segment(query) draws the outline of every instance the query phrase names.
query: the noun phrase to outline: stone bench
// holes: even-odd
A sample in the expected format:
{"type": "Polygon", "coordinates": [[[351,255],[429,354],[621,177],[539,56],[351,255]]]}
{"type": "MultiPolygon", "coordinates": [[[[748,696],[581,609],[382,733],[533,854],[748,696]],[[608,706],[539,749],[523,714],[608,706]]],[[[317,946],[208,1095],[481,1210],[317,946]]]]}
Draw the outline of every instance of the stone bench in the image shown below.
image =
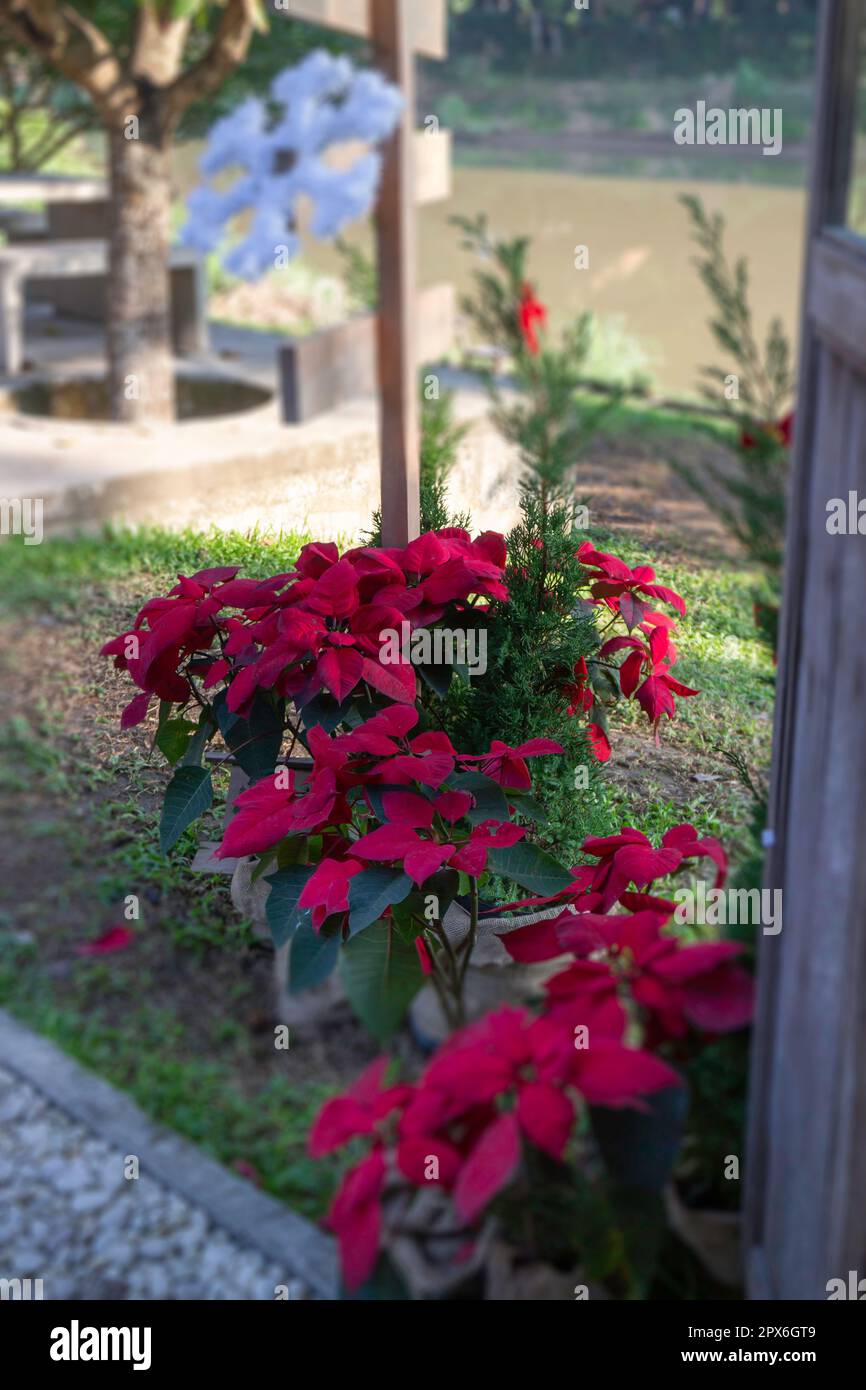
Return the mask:
{"type": "Polygon", "coordinates": [[[26,172],[22,173],[5,173],[0,176],[0,205],[17,206],[36,204],[87,202],[96,199],[105,199],[108,195],[107,179],[96,176],[64,175],[26,172]]]}
{"type": "MultiPolygon", "coordinates": [[[[14,244],[0,248],[0,366],[10,378],[20,374],[23,362],[25,289],[65,281],[62,311],[74,317],[104,321],[108,265],[108,246],[104,240],[71,240],[14,244]]],[[[180,353],[204,352],[207,348],[206,294],[203,262],[196,252],[183,248],[172,248],[170,255],[172,327],[175,350],[180,353]]]]}

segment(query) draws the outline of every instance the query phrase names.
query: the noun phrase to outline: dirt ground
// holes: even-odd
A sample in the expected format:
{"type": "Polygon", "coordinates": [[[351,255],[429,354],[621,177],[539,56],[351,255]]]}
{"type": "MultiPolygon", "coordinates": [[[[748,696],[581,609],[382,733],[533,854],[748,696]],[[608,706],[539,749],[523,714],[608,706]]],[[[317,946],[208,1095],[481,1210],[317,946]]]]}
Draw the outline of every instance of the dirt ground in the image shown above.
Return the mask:
{"type": "Polygon", "coordinates": [[[742,564],[742,555],[735,541],[709,507],[659,455],[664,448],[673,460],[701,471],[710,463],[724,468],[728,458],[723,446],[706,439],[673,436],[660,447],[659,440],[644,441],[639,438],[598,440],[577,469],[577,493],[588,501],[591,523],[630,537],[653,554],[657,570],[664,559],[702,568],[725,562],[742,564]]]}
{"type": "MultiPolygon", "coordinates": [[[[231,1019],[242,1028],[247,1042],[245,1071],[250,1085],[260,1085],[270,1071],[333,1085],[354,1075],[377,1050],[347,1011],[323,1037],[310,1038],[308,1046],[275,1059],[271,1010],[272,950],[239,925],[229,898],[229,878],[188,873],[189,853],[179,850],[163,871],[155,841],[157,814],[164,786],[163,761],[141,729],[121,734],[118,721],[129,692],[109,663],[93,657],[99,645],[86,634],[44,614],[29,631],[7,620],[0,624],[0,728],[29,729],[34,736],[2,749],[5,776],[0,779],[0,923],[23,943],[36,939],[41,972],[54,983],[59,1001],[69,988],[79,999],[83,991],[100,1010],[105,1027],[124,1028],[137,978],[146,973],[150,995],[162,1010],[181,1020],[188,1046],[204,1055],[231,1019]],[[80,958],[78,948],[114,926],[124,924],[124,899],[128,893],[140,896],[141,917],[132,946],[111,956],[80,958]],[[109,961],[112,987],[88,989],[87,974],[104,982],[109,961]],[[199,923],[194,939],[179,926],[191,911],[199,923]],[[50,749],[44,744],[50,719],[50,749]]],[[[216,814],[207,822],[209,838],[218,838],[216,814]]]]}

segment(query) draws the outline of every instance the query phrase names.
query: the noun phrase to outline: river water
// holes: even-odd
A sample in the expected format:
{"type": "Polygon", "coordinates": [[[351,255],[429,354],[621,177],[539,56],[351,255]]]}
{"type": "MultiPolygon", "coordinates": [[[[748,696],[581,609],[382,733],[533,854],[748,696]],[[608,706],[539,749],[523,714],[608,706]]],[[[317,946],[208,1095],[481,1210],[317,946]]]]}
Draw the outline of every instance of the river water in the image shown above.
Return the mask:
{"type": "MultiPolygon", "coordinates": [[[[709,210],[722,212],[727,227],[726,246],[731,257],[745,256],[749,265],[753,318],[762,337],[771,318],[780,317],[793,342],[797,336],[806,206],[804,189],[756,182],[597,175],[526,168],[456,167],[451,200],[420,209],[420,280],[425,285],[449,280],[462,291],[471,289],[473,257],[460,247],[460,234],[449,222],[449,217],[487,212],[492,230],[504,236],[531,236],[530,270],[541,299],[548,305],[554,332],[587,308],[597,316],[596,348],[590,365],[601,376],[627,378],[636,370],[650,375],[657,390],[679,396],[695,396],[700,366],[723,363],[708,324],[713,307],[692,263],[695,253],[688,216],[678,200],[683,193],[698,195],[709,210]],[[588,248],[588,269],[575,269],[575,247],[588,248]]],[[[310,259],[331,270],[337,262],[327,248],[313,248],[310,259]]]]}
{"type": "MultiPolygon", "coordinates": [[[[516,150],[517,168],[502,159],[501,151],[472,150],[473,165],[455,167],[451,200],[419,210],[421,284],[451,281],[462,291],[470,289],[473,263],[449,217],[487,212],[492,230],[504,236],[529,235],[532,239],[530,269],[540,297],[549,307],[554,331],[587,308],[595,313],[598,325],[592,370],[602,376],[627,379],[637,370],[649,375],[658,391],[695,396],[700,366],[723,363],[707,323],[713,308],[691,261],[695,253],[688,216],[678,200],[684,192],[699,195],[708,209],[725,215],[728,254],[748,259],[754,320],[762,336],[771,318],[778,315],[794,341],[797,335],[806,205],[801,169],[773,159],[740,161],[731,154],[689,165],[686,175],[650,177],[645,171],[669,167],[652,160],[619,160],[623,172],[591,173],[572,169],[531,167],[532,157],[516,150]],[[575,269],[575,247],[588,248],[589,268],[575,269]]],[[[318,270],[341,271],[340,261],[331,247],[310,244],[304,255],[318,270]]],[[[194,171],[200,146],[184,145],[178,162],[179,184],[188,189],[197,179],[194,171]]],[[[368,230],[353,230],[348,239],[371,243],[368,230]]]]}
{"type": "Polygon", "coordinates": [[[660,389],[678,394],[693,393],[699,366],[721,360],[707,322],[712,305],[692,263],[694,251],[687,214],[677,199],[683,193],[698,194],[710,211],[720,211],[726,219],[728,251],[748,258],[754,319],[761,332],[777,314],[792,337],[796,337],[806,205],[803,189],[755,183],[591,176],[542,170],[473,167],[456,169],[452,203],[421,210],[421,276],[425,284],[444,279],[468,289],[472,262],[447,219],[451,215],[487,211],[492,227],[506,235],[526,234],[533,238],[530,266],[541,297],[550,308],[554,329],[587,308],[597,314],[602,341],[598,365],[608,375],[647,366],[660,389]],[[575,269],[575,246],[588,247],[589,269],[575,269]]]}

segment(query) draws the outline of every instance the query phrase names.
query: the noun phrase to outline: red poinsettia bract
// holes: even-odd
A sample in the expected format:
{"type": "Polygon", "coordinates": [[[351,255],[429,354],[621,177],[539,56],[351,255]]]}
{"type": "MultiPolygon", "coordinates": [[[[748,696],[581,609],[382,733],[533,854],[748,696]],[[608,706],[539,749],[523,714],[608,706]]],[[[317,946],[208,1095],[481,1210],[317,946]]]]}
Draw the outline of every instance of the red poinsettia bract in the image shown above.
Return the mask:
{"type": "Polygon", "coordinates": [[[344,1281],[351,1291],[361,1287],[374,1271],[387,1226],[382,1197],[389,1173],[399,1174],[405,1182],[421,1188],[434,1181],[451,1193],[457,1214],[470,1231],[519,1170],[527,1143],[561,1162],[582,1103],[619,1106],[640,1104],[641,1098],[681,1081],[675,1071],[653,1055],[601,1036],[591,1048],[578,1052],[570,1035],[553,1019],[534,1018],[527,1010],[504,1007],[453,1035],[413,1086],[383,1087],[387,1061],[379,1060],[345,1095],[327,1102],[311,1129],[309,1151],[315,1158],[362,1136],[370,1143],[370,1152],[346,1174],[330,1209],[328,1221],[338,1238],[344,1281]]]}
{"type": "MultiPolygon", "coordinates": [[[[620,651],[630,652],[618,669],[620,691],[624,698],[636,698],[657,734],[662,715],[672,719],[676,711],[675,695],[685,699],[700,693],[677,680],[670,672],[678,657],[670,636],[676,620],[652,607],[650,599],[668,604],[682,617],[686,611],[684,600],[672,589],[656,582],[655,570],[649,566],[630,567],[617,556],[596,550],[590,541],[582,544],[576,555],[588,572],[590,601],[623,621],[628,634],[609,638],[601,647],[595,662],[603,664],[620,651]],[[634,635],[639,631],[646,640],[634,635]]],[[[593,684],[587,659],[581,658],[574,667],[573,677],[563,688],[570,716],[581,712],[587,716],[590,747],[598,761],[608,761],[612,753],[603,708],[593,684]]]]}
{"type": "Polygon", "coordinates": [[[487,755],[461,755],[441,731],[411,736],[419,718],[417,710],[391,705],[348,734],[330,736],[315,728],[308,736],[314,767],[303,783],[284,768],[242,792],[215,856],[225,859],[265,853],[292,836],[329,834],[321,860],[304,887],[299,906],[311,910],[317,931],[328,918],[347,912],[351,881],[371,864],[400,867],[418,887],[445,865],[477,878],[485,871],[490,850],[513,846],[525,836],[526,828],[491,817],[478,824],[465,823],[476,802],[471,793],[448,785],[454,771],[469,771],[476,762],[491,770],[491,779],[530,786],[524,758],[561,754],[562,746],[550,740],[535,740],[516,749],[495,742],[487,755]],[[351,837],[343,833],[352,824],[351,837]]]}
{"type": "Polygon", "coordinates": [[[360,547],[341,556],[335,544],[318,542],[304,547],[294,570],[261,581],[239,578],[237,567],[211,568],[181,579],[166,597],[153,599],[142,608],[132,627],[102,648],[142,691],[123,711],[124,728],[143,722],[153,698],[182,705],[193,698],[192,680],[200,680],[203,691],[221,683],[228,686],[228,709],[247,716],[258,691],[273,691],[302,708],[323,691],[342,705],[363,683],[385,700],[414,704],[417,692],[416,672],[408,659],[393,660],[383,633],[417,629],[509,597],[503,578],[506,557],[503,537],[491,531],[473,539],[461,528],[447,528],[421,537],[402,548],[360,547]]]}

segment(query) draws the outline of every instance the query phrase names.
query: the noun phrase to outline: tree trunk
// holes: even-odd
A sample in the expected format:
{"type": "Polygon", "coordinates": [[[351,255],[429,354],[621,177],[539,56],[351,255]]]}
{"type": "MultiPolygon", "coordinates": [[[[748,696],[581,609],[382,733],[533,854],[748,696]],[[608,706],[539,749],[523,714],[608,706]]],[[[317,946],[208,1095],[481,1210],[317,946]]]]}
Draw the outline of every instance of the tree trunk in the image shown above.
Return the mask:
{"type": "Polygon", "coordinates": [[[106,311],[110,410],[113,419],[126,422],[169,421],[174,418],[174,390],[171,333],[169,252],[170,246],[170,139],[167,134],[149,137],[144,118],[137,126],[131,118],[124,129],[110,132],[111,218],[108,294],[106,311]]]}
{"type": "Polygon", "coordinates": [[[110,407],[112,418],[123,421],[168,421],[174,417],[174,398],[170,325],[170,152],[172,136],[184,109],[210,94],[244,61],[262,8],[255,0],[224,0],[214,32],[201,55],[184,69],[183,58],[196,4],[165,4],[163,0],[145,0],[119,7],[130,12],[130,40],[117,49],[82,7],[50,0],[0,0],[0,12],[5,30],[43,64],[80,86],[107,128],[110,152],[111,221],[106,319],[110,407]]]}

